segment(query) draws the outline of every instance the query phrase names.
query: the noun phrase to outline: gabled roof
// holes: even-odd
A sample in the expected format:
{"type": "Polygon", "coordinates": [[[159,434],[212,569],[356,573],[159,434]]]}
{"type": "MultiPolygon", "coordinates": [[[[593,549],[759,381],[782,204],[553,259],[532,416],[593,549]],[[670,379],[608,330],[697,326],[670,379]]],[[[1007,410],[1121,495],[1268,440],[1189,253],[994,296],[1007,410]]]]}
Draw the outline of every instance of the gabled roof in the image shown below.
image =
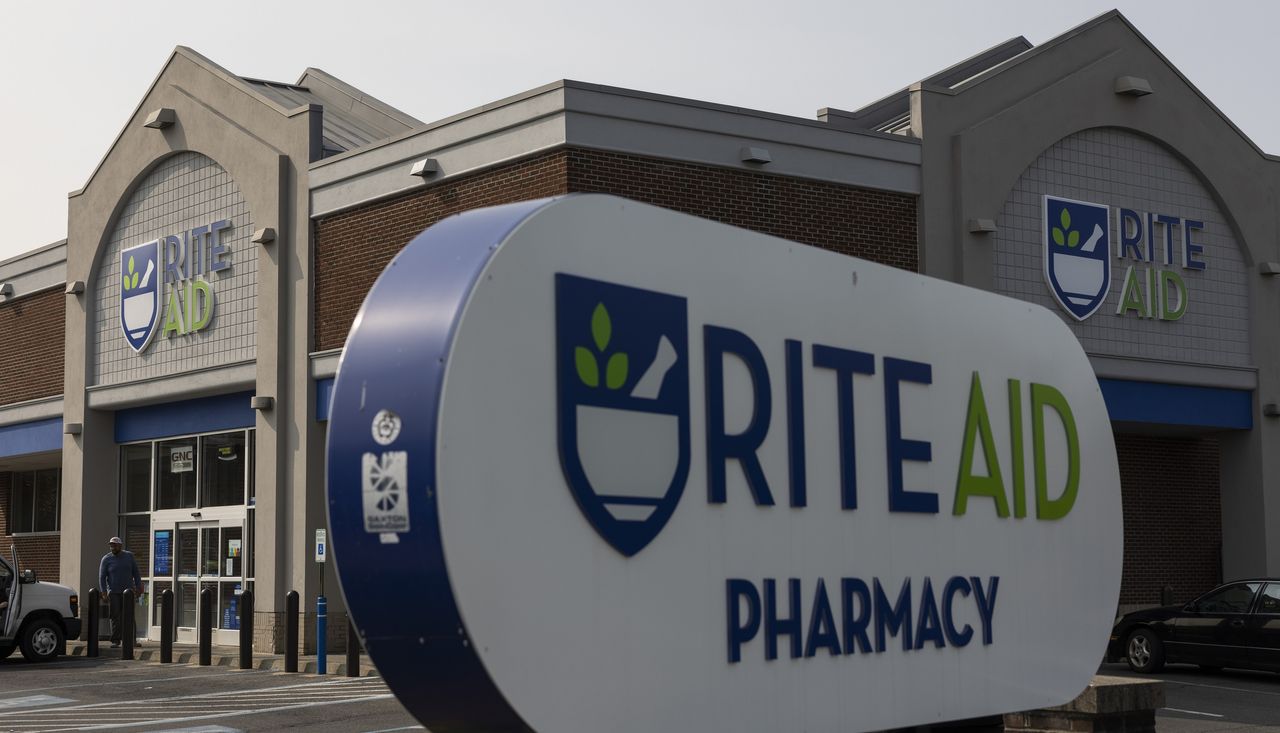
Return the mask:
{"type": "MultiPolygon", "coordinates": [[[[842,127],[910,135],[910,104],[909,89],[903,89],[852,112],[828,108],[819,111],[819,117],[829,122],[837,121],[842,127]]],[[[925,79],[919,84],[949,88],[955,88],[1003,64],[1033,48],[1032,44],[1024,37],[1018,36],[944,69],[925,79]]]]}
{"type": "Polygon", "coordinates": [[[327,157],[395,136],[422,125],[420,121],[366,94],[319,69],[308,68],[294,84],[240,77],[243,81],[260,94],[289,109],[310,105],[322,106],[322,157],[327,157]]]}
{"type": "MultiPolygon", "coordinates": [[[[129,120],[135,118],[177,57],[184,58],[287,117],[317,105],[322,109],[322,136],[320,158],[332,155],[392,137],[422,125],[418,120],[362,92],[318,69],[308,68],[295,84],[257,80],[236,75],[190,48],[178,45],[140,100],[129,120]]],[[[119,142],[127,128],[120,131],[81,189],[69,193],[73,197],[83,193],[96,176],[110,152],[119,142]]]]}

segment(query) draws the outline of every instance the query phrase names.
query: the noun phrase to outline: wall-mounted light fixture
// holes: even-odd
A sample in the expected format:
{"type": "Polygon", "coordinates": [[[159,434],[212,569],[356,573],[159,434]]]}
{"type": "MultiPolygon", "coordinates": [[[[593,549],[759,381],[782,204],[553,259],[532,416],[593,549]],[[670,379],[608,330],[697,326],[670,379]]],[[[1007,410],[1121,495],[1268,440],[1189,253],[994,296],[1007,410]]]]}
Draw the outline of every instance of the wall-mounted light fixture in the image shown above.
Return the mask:
{"type": "Polygon", "coordinates": [[[67,435],[80,435],[82,432],[82,423],[74,422],[64,423],[63,429],[63,433],[67,435]]]}
{"type": "Polygon", "coordinates": [[[251,398],[251,409],[259,411],[268,411],[273,409],[274,403],[273,397],[267,396],[258,396],[256,395],[251,398]]]}
{"type": "Polygon", "coordinates": [[[276,237],[276,233],[273,228],[267,227],[255,231],[251,238],[251,242],[263,245],[269,244],[275,241],[276,237]]]}
{"type": "Polygon", "coordinates": [[[1271,276],[1280,275],[1280,262],[1268,261],[1258,262],[1258,270],[1261,275],[1266,276],[1271,276]]]}
{"type": "Polygon", "coordinates": [[[165,129],[172,126],[176,121],[176,114],[174,110],[170,108],[159,108],[148,114],[143,126],[147,128],[158,129],[165,129]]]}
{"type": "Polygon", "coordinates": [[[1133,76],[1120,76],[1115,79],[1114,86],[1114,90],[1116,94],[1134,97],[1141,97],[1154,93],[1148,81],[1144,78],[1133,76]]]}
{"type": "Polygon", "coordinates": [[[77,295],[82,294],[85,290],[85,285],[84,281],[77,280],[71,281],[66,284],[65,293],[69,295],[77,295]]]}
{"type": "Polygon", "coordinates": [[[1264,416],[1273,418],[1280,417],[1280,406],[1275,403],[1267,403],[1263,405],[1262,410],[1264,416]]]}
{"type": "Polygon", "coordinates": [[[744,146],[739,150],[739,158],[742,162],[760,164],[769,164],[772,160],[771,155],[767,148],[744,146]]]}
{"type": "Polygon", "coordinates": [[[440,169],[438,161],[433,158],[424,158],[413,163],[411,168],[410,175],[426,179],[439,173],[440,169]]]}
{"type": "Polygon", "coordinates": [[[14,288],[12,283],[7,283],[0,284],[0,298],[8,299],[14,296],[14,288]]]}
{"type": "Polygon", "coordinates": [[[987,218],[973,218],[968,220],[968,228],[969,232],[982,234],[993,233],[998,231],[994,220],[987,218]]]}

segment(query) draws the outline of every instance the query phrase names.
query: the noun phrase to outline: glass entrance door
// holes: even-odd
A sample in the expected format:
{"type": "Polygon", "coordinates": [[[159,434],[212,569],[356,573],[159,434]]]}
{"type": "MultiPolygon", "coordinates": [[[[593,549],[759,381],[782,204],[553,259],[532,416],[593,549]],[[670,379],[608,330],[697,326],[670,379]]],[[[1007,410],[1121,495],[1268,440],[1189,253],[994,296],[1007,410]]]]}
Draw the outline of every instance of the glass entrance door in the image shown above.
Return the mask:
{"type": "Polygon", "coordinates": [[[158,516],[153,522],[152,538],[153,548],[152,638],[159,638],[160,610],[159,598],[165,589],[173,589],[177,642],[197,643],[202,590],[212,589],[212,607],[215,644],[237,644],[240,620],[239,599],[244,587],[244,560],[246,553],[243,516],[231,516],[218,519],[191,521],[166,521],[158,516]]]}

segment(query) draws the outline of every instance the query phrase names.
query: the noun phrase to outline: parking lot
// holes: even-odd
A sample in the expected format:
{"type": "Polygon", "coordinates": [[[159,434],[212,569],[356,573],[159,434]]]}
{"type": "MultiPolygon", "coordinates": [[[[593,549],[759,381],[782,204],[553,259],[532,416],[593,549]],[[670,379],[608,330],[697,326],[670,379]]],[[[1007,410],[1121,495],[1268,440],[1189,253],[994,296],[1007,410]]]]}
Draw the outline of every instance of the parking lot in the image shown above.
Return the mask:
{"type": "Polygon", "coordinates": [[[423,729],[401,707],[379,676],[353,678],[183,665],[167,665],[107,658],[64,657],[51,664],[28,664],[18,656],[0,662],[0,731],[65,731],[90,730],[173,731],[269,731],[287,729],[340,732],[406,731],[423,729]]]}
{"type": "Polygon", "coordinates": [[[1229,670],[1210,674],[1190,665],[1168,665],[1160,674],[1142,676],[1132,673],[1122,664],[1103,664],[1099,672],[1106,675],[1136,677],[1162,680],[1165,684],[1166,706],[1157,712],[1157,730],[1173,733],[1195,733],[1232,730],[1280,730],[1280,676],[1273,673],[1229,670]]]}

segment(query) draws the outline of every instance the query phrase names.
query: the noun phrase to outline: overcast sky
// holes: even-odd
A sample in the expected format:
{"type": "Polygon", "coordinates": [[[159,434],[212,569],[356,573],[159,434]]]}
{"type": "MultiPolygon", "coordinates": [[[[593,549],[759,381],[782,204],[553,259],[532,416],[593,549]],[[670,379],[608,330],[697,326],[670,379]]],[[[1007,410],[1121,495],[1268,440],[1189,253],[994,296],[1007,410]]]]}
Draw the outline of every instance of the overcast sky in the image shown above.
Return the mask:
{"type": "Polygon", "coordinates": [[[594,0],[360,2],[243,0],[191,3],[60,2],[8,4],[0,31],[0,64],[6,101],[0,123],[5,147],[0,185],[0,261],[66,237],[67,194],[83,186],[177,44],[189,46],[237,75],[293,82],[308,65],[320,68],[425,122],[439,119],[564,77],[810,118],[822,107],[857,108],[1000,42],[1021,35],[1037,45],[1117,6],[1151,42],[1264,151],[1280,154],[1280,96],[1274,92],[1280,3],[1269,0],[1166,0],[1042,2],[1038,0],[915,0],[909,3],[820,0],[650,0],[622,3],[594,0]]]}

